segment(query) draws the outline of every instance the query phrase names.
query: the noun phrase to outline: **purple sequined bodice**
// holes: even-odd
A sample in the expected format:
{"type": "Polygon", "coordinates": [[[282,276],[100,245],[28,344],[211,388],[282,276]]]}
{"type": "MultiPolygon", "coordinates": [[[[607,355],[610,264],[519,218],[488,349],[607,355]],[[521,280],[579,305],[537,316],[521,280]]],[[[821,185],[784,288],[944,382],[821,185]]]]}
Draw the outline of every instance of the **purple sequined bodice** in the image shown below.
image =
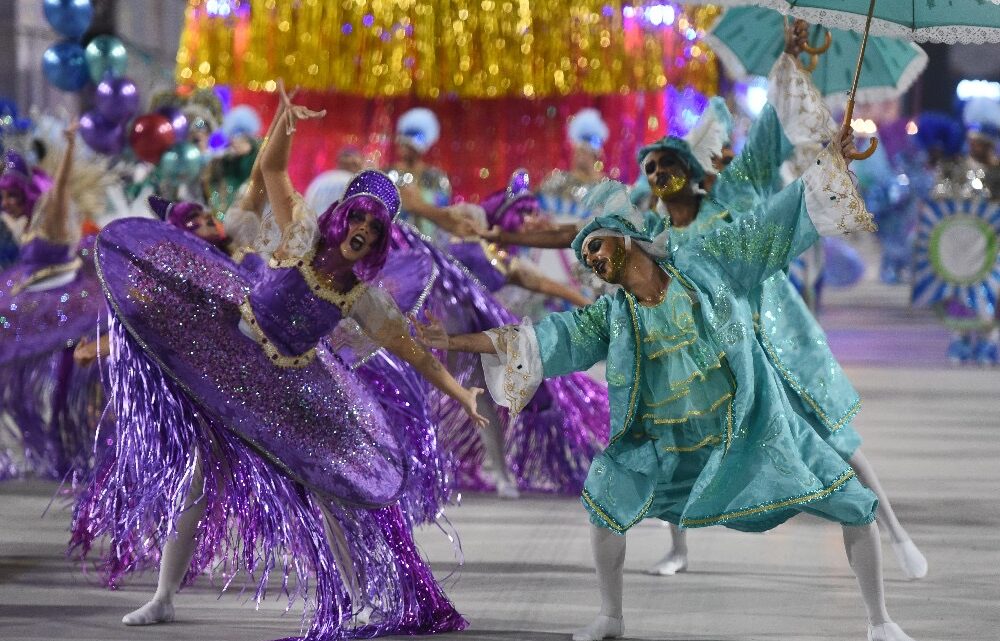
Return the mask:
{"type": "Polygon", "coordinates": [[[305,353],[314,346],[341,321],[342,315],[340,307],[320,298],[314,293],[301,272],[295,267],[264,269],[260,280],[256,283],[249,296],[254,315],[261,329],[280,351],[291,356],[305,353]]]}

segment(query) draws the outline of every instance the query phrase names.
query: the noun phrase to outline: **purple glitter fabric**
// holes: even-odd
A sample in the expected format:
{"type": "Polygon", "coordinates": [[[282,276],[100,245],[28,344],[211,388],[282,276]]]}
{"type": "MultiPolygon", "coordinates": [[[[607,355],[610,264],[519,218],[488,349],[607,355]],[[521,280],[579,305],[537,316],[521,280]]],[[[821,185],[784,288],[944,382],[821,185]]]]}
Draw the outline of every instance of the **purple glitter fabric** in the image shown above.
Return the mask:
{"type": "Polygon", "coordinates": [[[95,338],[105,321],[106,309],[93,266],[91,244],[83,242],[77,252],[83,263],[73,280],[65,285],[42,291],[27,291],[26,285],[40,280],[41,270],[65,264],[73,258],[70,247],[35,238],[24,246],[20,261],[0,275],[0,410],[9,418],[0,429],[9,432],[9,439],[22,445],[22,452],[0,452],[0,479],[30,474],[59,480],[86,473],[92,460],[93,434],[101,413],[101,375],[97,365],[80,367],[73,362],[72,349],[83,336],[95,338]]]}
{"type": "Polygon", "coordinates": [[[464,242],[451,244],[448,248],[450,255],[464,265],[490,293],[494,293],[506,284],[506,276],[498,270],[486,254],[481,242],[464,242]]]}
{"type": "MultiPolygon", "coordinates": [[[[190,583],[215,562],[227,585],[243,572],[255,586],[255,599],[263,600],[270,572],[283,572],[282,589],[291,600],[301,597],[306,605],[303,621],[304,639],[365,638],[389,634],[421,634],[461,630],[467,625],[444,595],[414,545],[407,518],[398,505],[375,510],[350,507],[324,493],[310,493],[272,453],[269,457],[236,433],[233,420],[272,420],[269,404],[307,405],[309,416],[290,416],[301,424],[281,424],[281,434],[308,449],[312,440],[343,438],[361,442],[356,462],[363,465],[372,431],[364,421],[405,420],[403,444],[434,449],[433,433],[421,408],[410,407],[419,392],[388,357],[371,359],[359,381],[322,345],[314,364],[299,370],[283,370],[251,356],[261,349],[236,330],[233,306],[250,291],[246,273],[199,240],[157,223],[133,220],[110,225],[101,235],[98,258],[108,298],[124,288],[127,309],[118,296],[111,322],[112,355],[109,377],[111,409],[118,419],[114,440],[75,507],[70,549],[83,559],[107,536],[101,567],[106,582],[113,587],[128,573],[151,566],[157,560],[162,542],[171,536],[197,469],[204,475],[205,517],[200,521],[197,550],[185,581],[190,583]],[[343,570],[327,541],[324,513],[342,533],[365,603],[353,603],[344,586],[343,570]],[[231,393],[245,400],[236,410],[208,411],[202,398],[225,398],[226,390],[214,382],[223,368],[244,372],[231,393]],[[349,627],[352,613],[367,604],[374,606],[376,623],[357,629],[349,627]],[[203,373],[191,373],[207,338],[214,340],[213,357],[197,361],[203,373]],[[377,405],[362,382],[368,375],[383,383],[372,390],[384,393],[377,405]],[[353,404],[334,414],[341,397],[329,388],[339,384],[353,404]],[[151,343],[136,336],[136,325],[148,329],[151,343]],[[303,377],[290,382],[282,378],[291,371],[303,377]],[[324,394],[322,404],[311,401],[318,389],[324,394]],[[171,339],[185,348],[170,351],[171,339]],[[176,330],[188,342],[170,338],[176,330]],[[265,382],[277,391],[259,389],[265,382]],[[312,379],[303,376],[318,367],[312,379]]],[[[395,469],[423,469],[412,464],[435,456],[407,451],[410,462],[400,461],[395,469]]],[[[414,477],[411,473],[404,484],[408,492],[414,477]]]]}
{"type": "Polygon", "coordinates": [[[72,281],[62,286],[42,291],[29,291],[24,287],[37,278],[41,270],[66,263],[73,258],[67,246],[50,243],[42,239],[34,239],[22,247],[21,256],[17,264],[0,274],[0,369],[17,361],[50,354],[59,349],[71,348],[84,336],[95,337],[99,323],[105,315],[106,306],[93,268],[92,249],[83,244],[78,252],[83,264],[72,281]]]}
{"type": "Polygon", "coordinates": [[[388,421],[399,429],[409,460],[409,472],[405,489],[400,501],[403,512],[413,525],[434,523],[450,500],[454,486],[454,461],[438,441],[437,430],[427,403],[432,387],[410,365],[381,349],[354,372],[365,383],[379,401],[388,421]]]}
{"type": "Polygon", "coordinates": [[[313,296],[294,269],[267,270],[272,277],[261,284],[300,294],[298,299],[267,296],[265,288],[251,288],[243,272],[226,256],[194,237],[161,222],[124,218],[107,226],[98,238],[97,259],[103,285],[116,315],[151,357],[190,395],[194,402],[302,483],[322,494],[356,505],[375,508],[394,502],[402,491],[406,473],[405,458],[394,430],[387,424],[367,390],[337,360],[315,361],[299,369],[274,366],[261,347],[239,330],[239,304],[252,293],[258,294],[277,337],[275,342],[288,344],[304,335],[314,335],[323,324],[318,316],[334,314],[333,323],[340,320],[338,308],[313,296]],[[273,300],[286,304],[288,331],[276,332],[281,318],[273,300]]]}
{"type": "Polygon", "coordinates": [[[163,542],[176,533],[175,526],[197,470],[203,473],[205,513],[199,524],[197,547],[184,583],[190,584],[210,568],[223,579],[224,590],[242,574],[257,603],[264,599],[271,572],[281,573],[281,590],[292,604],[297,598],[304,602],[301,639],[320,641],[399,634],[432,633],[462,630],[468,625],[449,602],[415,547],[406,519],[398,505],[377,510],[354,509],[315,495],[265,460],[241,438],[194,404],[190,396],[150,358],[113,315],[110,330],[113,357],[109,371],[111,407],[118,419],[114,440],[75,506],[69,551],[83,562],[100,548],[99,569],[107,586],[116,587],[127,574],[156,566],[163,542]],[[377,610],[377,623],[360,628],[349,627],[352,615],[366,603],[352,603],[338,559],[326,540],[327,518],[342,534],[347,553],[364,599],[377,610]]]}
{"type": "MultiPolygon", "coordinates": [[[[608,439],[609,411],[607,389],[582,373],[545,380],[533,399],[514,422],[504,418],[504,434],[507,460],[521,490],[577,495],[581,491],[592,457],[602,450],[608,439]]],[[[433,245],[407,224],[394,227],[393,250],[422,251],[433,259],[439,273],[425,305],[440,318],[450,334],[477,332],[520,321],[496,300],[468,269],[433,245]]],[[[431,397],[432,416],[439,426],[439,441],[456,459],[456,480],[459,488],[480,491],[494,489],[494,482],[483,470],[485,453],[476,428],[453,401],[432,390],[431,397]]],[[[478,355],[448,354],[448,367],[464,382],[482,387],[478,355]]]]}

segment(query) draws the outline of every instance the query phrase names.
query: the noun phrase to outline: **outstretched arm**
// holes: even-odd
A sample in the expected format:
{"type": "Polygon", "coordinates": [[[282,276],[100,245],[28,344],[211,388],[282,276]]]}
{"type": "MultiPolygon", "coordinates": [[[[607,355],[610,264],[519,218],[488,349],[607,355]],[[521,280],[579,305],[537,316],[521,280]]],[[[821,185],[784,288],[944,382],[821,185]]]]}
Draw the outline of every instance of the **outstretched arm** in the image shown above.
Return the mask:
{"type": "Polygon", "coordinates": [[[474,237],[481,232],[480,223],[471,217],[459,206],[441,207],[425,202],[419,188],[415,184],[412,183],[399,187],[402,209],[415,215],[429,220],[452,235],[462,238],[474,237]]]}
{"type": "Polygon", "coordinates": [[[281,99],[284,107],[282,113],[277,116],[267,146],[259,153],[260,171],[266,191],[267,199],[271,205],[275,220],[282,232],[292,223],[295,200],[299,195],[292,184],[287,170],[289,161],[292,138],[297,120],[322,118],[327,114],[325,110],[317,112],[302,106],[292,104],[281,85],[281,99]]]}
{"type": "Polygon", "coordinates": [[[417,333],[417,337],[420,343],[430,348],[451,351],[486,354],[496,354],[496,349],[490,337],[484,332],[449,336],[445,330],[443,324],[428,310],[426,314],[428,322],[423,324],[414,316],[410,317],[417,333]]]}
{"type": "Polygon", "coordinates": [[[515,245],[527,247],[558,249],[570,248],[579,230],[576,224],[563,224],[547,229],[532,231],[505,231],[496,226],[481,234],[482,239],[506,245],[515,245]]]}
{"type": "Polygon", "coordinates": [[[400,333],[383,341],[383,346],[391,352],[409,363],[426,379],[438,389],[460,403],[473,421],[482,428],[488,421],[479,413],[477,408],[478,396],[484,391],[480,388],[473,388],[467,389],[462,386],[435,357],[418,345],[408,334],[400,333]]]}
{"type": "Polygon", "coordinates": [[[837,235],[857,231],[874,231],[875,227],[871,217],[847,170],[847,163],[854,148],[853,132],[849,126],[841,131],[840,137],[817,157],[802,177],[761,204],[751,213],[708,234],[688,250],[675,254],[675,260],[694,270],[701,269],[700,264],[708,257],[721,271],[715,272],[739,291],[748,291],[785,266],[823,235],[837,235]]]}
{"type": "Polygon", "coordinates": [[[383,290],[371,288],[352,307],[350,317],[359,324],[366,335],[376,343],[406,361],[434,386],[460,403],[473,421],[483,427],[487,420],[479,414],[477,408],[477,398],[484,390],[476,388],[467,389],[461,386],[443,366],[429,353],[411,338],[407,324],[390,296],[383,290]]]}
{"type": "Polygon", "coordinates": [[[72,234],[70,229],[69,212],[70,200],[68,191],[69,177],[72,171],[75,153],[76,135],[79,124],[75,121],[63,131],[67,142],[64,154],[57,169],[51,191],[41,200],[38,223],[38,228],[42,236],[53,242],[63,242],[69,239],[72,234]]]}
{"type": "Polygon", "coordinates": [[[537,292],[545,295],[562,299],[575,306],[582,307],[593,302],[576,289],[547,277],[534,268],[515,258],[508,276],[508,282],[528,290],[537,292]]]}

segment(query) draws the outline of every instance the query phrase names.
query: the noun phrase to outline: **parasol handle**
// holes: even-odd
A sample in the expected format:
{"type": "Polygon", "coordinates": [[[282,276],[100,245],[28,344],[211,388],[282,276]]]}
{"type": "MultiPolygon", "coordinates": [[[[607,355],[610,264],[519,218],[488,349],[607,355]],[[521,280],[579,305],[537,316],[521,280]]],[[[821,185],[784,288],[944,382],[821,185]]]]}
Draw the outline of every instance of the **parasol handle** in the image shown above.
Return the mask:
{"type": "Polygon", "coordinates": [[[832,34],[826,30],[824,43],[817,47],[813,47],[807,41],[803,46],[804,51],[812,56],[817,56],[822,54],[829,50],[832,44],[832,34]]]}
{"type": "MultiPolygon", "coordinates": [[[[869,138],[869,146],[865,151],[851,152],[847,154],[852,160],[864,160],[869,158],[874,154],[878,147],[879,141],[875,136],[869,138]]],[[[844,127],[849,126],[853,118],[854,102],[853,95],[849,98],[845,112],[844,127]]]]}
{"type": "MultiPolygon", "coordinates": [[[[859,82],[872,19],[873,17],[876,0],[871,0],[867,17],[866,25],[861,44],[856,71],[852,87],[846,107],[844,119],[844,127],[849,126],[853,118],[855,99],[859,82]]],[[[858,160],[863,160],[872,156],[875,152],[878,146],[878,139],[871,136],[869,148],[863,151],[849,154],[851,159],[858,160]]]]}

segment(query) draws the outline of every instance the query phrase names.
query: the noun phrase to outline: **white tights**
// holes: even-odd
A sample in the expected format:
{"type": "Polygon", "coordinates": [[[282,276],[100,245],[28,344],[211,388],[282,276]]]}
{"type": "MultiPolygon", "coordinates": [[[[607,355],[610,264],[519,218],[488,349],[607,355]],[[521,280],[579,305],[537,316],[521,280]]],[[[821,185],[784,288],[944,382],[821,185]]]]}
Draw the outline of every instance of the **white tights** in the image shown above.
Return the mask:
{"type": "MultiPolygon", "coordinates": [[[[927,562],[898,520],[887,495],[880,483],[875,470],[859,448],[847,462],[853,468],[859,481],[877,496],[879,503],[876,516],[880,529],[887,531],[897,560],[907,578],[916,579],[924,577],[927,572],[927,562]]],[[[650,574],[666,576],[685,571],[688,565],[686,535],[686,531],[670,523],[672,546],[667,555],[649,570],[650,574]]]]}
{"type": "MultiPolygon", "coordinates": [[[[865,526],[855,527],[843,526],[843,533],[845,548],[849,563],[857,578],[869,623],[868,634],[870,641],[914,641],[889,619],[884,600],[881,555],[878,527],[874,522],[865,526]]],[[[625,537],[591,525],[591,540],[601,600],[600,614],[592,624],[574,634],[575,641],[597,641],[601,639],[620,637],[623,632],[622,602],[623,596],[623,572],[626,544],[625,537]]]]}

